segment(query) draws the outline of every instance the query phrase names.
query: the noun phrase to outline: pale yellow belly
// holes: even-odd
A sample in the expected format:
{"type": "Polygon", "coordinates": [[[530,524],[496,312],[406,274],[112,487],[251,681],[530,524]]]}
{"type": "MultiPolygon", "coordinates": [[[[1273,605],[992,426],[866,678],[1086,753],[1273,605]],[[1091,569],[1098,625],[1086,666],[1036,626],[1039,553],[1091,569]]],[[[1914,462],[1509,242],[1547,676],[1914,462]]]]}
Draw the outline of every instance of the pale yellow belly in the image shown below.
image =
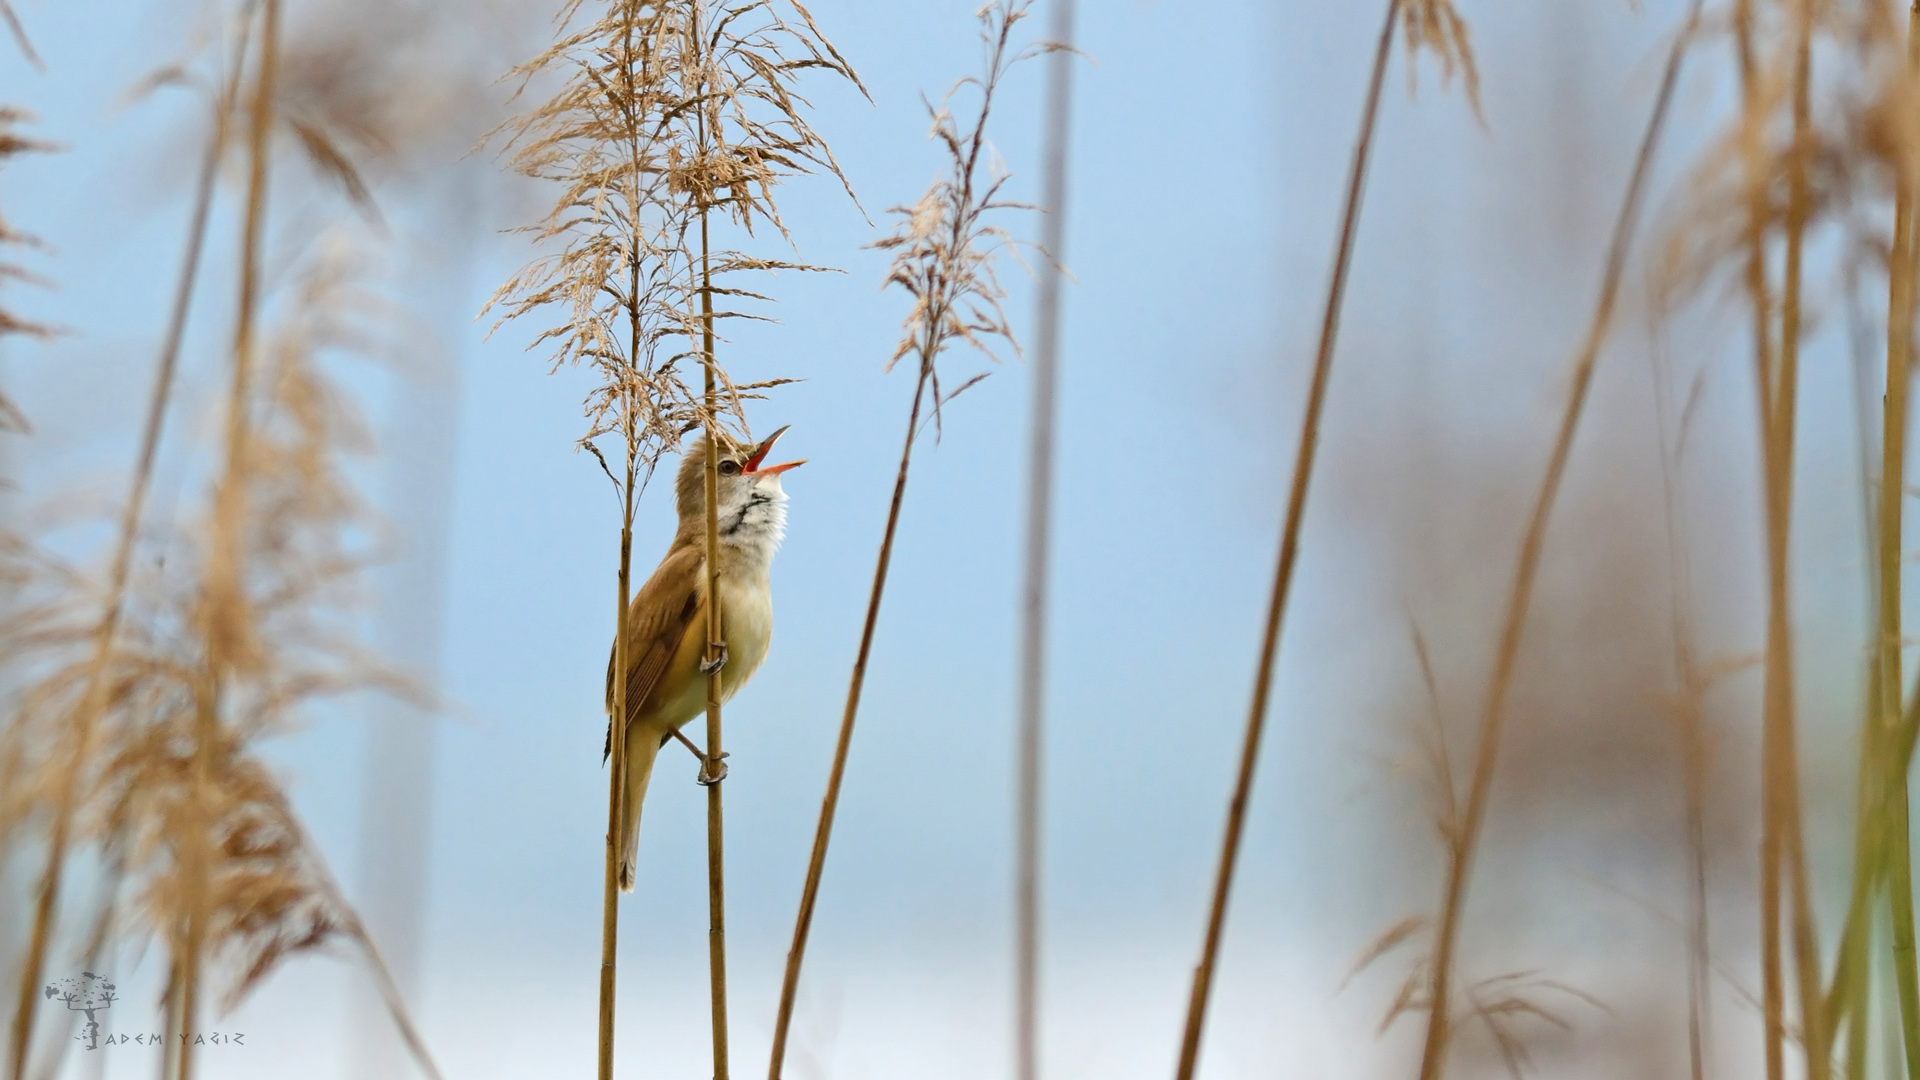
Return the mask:
{"type": "MultiPolygon", "coordinates": [[[[721,674],[722,702],[729,700],[751,677],[767,656],[772,630],[771,594],[765,583],[740,583],[723,576],[721,582],[723,640],[727,643],[728,660],[721,674]]],[[[689,627],[672,669],[665,674],[666,685],[679,687],[678,691],[641,720],[641,724],[663,733],[681,727],[706,711],[706,679],[697,670],[707,632],[703,617],[689,627]]]]}

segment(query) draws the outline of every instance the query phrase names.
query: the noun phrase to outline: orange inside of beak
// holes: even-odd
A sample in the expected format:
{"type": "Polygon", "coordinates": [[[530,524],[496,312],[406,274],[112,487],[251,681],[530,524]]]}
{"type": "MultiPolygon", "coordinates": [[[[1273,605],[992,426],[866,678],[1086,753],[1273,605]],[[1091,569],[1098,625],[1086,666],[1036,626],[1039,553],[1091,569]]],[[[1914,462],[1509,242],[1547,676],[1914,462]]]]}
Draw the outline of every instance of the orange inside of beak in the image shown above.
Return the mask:
{"type": "Polygon", "coordinates": [[[757,446],[742,468],[742,474],[759,474],[776,475],[805,463],[805,459],[762,468],[761,463],[766,457],[774,444],[788,428],[783,426],[757,446]]]}

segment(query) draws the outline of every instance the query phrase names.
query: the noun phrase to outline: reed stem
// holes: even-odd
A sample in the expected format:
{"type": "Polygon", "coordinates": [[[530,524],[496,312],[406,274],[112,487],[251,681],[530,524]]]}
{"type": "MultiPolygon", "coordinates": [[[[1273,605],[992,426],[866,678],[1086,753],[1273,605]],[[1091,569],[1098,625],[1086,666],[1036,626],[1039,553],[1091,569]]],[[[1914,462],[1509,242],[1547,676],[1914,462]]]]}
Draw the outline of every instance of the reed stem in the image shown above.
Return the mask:
{"type": "MultiPolygon", "coordinates": [[[[1766,263],[1765,241],[1773,217],[1767,194],[1761,141],[1765,126],[1753,45],[1753,0],[1735,0],[1733,19],[1743,117],[1741,144],[1748,204],[1746,286],[1753,310],[1756,387],[1768,476],[1772,475],[1771,438],[1765,434],[1771,427],[1774,414],[1772,301],[1766,263]]],[[[1764,1064],[1766,1080],[1784,1080],[1784,995],[1780,945],[1779,847],[1777,815],[1769,778],[1771,770],[1763,766],[1762,829],[1760,856],[1762,1007],[1764,1030],[1764,1064]]],[[[1763,731],[1763,758],[1770,763],[1776,754],[1770,732],[1763,731]]],[[[1775,696],[1769,674],[1768,701],[1775,696]]],[[[1773,671],[1770,635],[1768,666],[1773,671]]]]}
{"type": "Polygon", "coordinates": [[[1339,323],[1385,75],[1401,5],[1399,0],[1389,0],[1381,29],[1347,185],[1342,223],[1294,468],[1273,587],[1269,599],[1259,662],[1216,874],[1201,957],[1193,977],[1176,1076],[1181,1080],[1192,1080],[1197,1066],[1204,1024],[1262,734],[1287,599],[1289,595],[1339,323]]]}
{"type": "Polygon", "coordinates": [[[1017,1080],[1036,1080],[1040,1072],[1040,869],[1044,695],[1051,504],[1054,461],[1059,332],[1064,252],[1074,10],[1073,0],[1054,0],[1048,40],[1057,48],[1049,57],[1046,92],[1045,151],[1042,185],[1042,257],[1048,261],[1038,284],[1027,531],[1022,595],[1017,779],[1015,1056],[1017,1080]]]}
{"type": "Polygon", "coordinates": [[[1598,357],[1610,326],[1653,159],[1668,115],[1684,57],[1699,19],[1700,0],[1692,0],[1684,29],[1674,42],[1611,234],[1599,294],[1575,365],[1568,397],[1549,461],[1521,546],[1480,727],[1464,816],[1450,838],[1450,857],[1430,969],[1427,1034],[1422,1057],[1421,1080],[1436,1080],[1443,1075],[1450,1036],[1449,1009],[1453,963],[1466,890],[1494,776],[1505,714],[1547,527],[1590,390],[1598,357]]]}
{"type": "Polygon", "coordinates": [[[949,126],[943,113],[936,113],[936,127],[952,158],[952,177],[928,195],[942,200],[945,217],[932,251],[907,247],[896,259],[891,283],[905,284],[921,300],[894,359],[917,355],[916,385],[858,647],[782,982],[769,1063],[769,1080],[780,1080],[803,963],[880,610],[922,412],[929,386],[934,390],[931,412],[937,425],[942,404],[935,365],[947,343],[960,337],[983,349],[975,333],[1013,339],[997,315],[997,291],[983,262],[969,265],[966,258],[980,236],[980,216],[1002,205],[994,201],[1001,179],[976,187],[977,171],[987,145],[984,130],[1007,59],[1008,36],[1027,4],[1003,2],[982,7],[976,15],[987,28],[988,59],[985,76],[977,81],[981,103],[977,122],[965,136],[949,126]],[[995,309],[981,324],[965,330],[955,323],[980,322],[984,314],[978,309],[957,321],[956,310],[969,296],[995,309]],[[902,277],[901,260],[927,260],[931,263],[902,277]],[[926,278],[909,285],[913,274],[924,274],[926,278]]]}
{"type": "Polygon", "coordinates": [[[819,818],[784,974],[770,1057],[769,1080],[780,1080],[799,980],[849,753],[852,737],[904,497],[914,440],[918,432],[924,396],[931,376],[933,353],[923,350],[887,519],[876,564],[861,636],[819,818]]]}
{"type": "MultiPolygon", "coordinates": [[[[709,213],[711,195],[703,187],[699,205],[701,330],[707,451],[704,471],[706,626],[706,759],[703,769],[707,795],[710,997],[713,1080],[729,1080],[729,1065],[725,933],[724,826],[720,768],[724,760],[722,748],[722,662],[725,655],[724,615],[720,585],[718,510],[719,431],[709,213]]],[[[692,44],[701,75],[701,102],[695,110],[698,142],[703,153],[709,151],[709,138],[719,133],[707,123],[708,47],[702,28],[703,0],[694,0],[692,7],[692,44]]]]}
{"type": "MultiPolygon", "coordinates": [[[[235,659],[233,637],[246,597],[245,521],[250,431],[249,417],[266,218],[266,204],[278,58],[281,0],[262,0],[260,59],[251,106],[248,193],[240,259],[240,282],[234,342],[234,366],[227,415],[225,474],[215,495],[212,562],[207,572],[209,596],[203,617],[207,651],[206,671],[198,695],[193,767],[193,812],[186,844],[186,934],[180,964],[180,1030],[189,1034],[197,1025],[211,893],[214,815],[212,784],[216,756],[224,754],[220,709],[235,659]]],[[[178,1053],[177,1080],[193,1080],[193,1043],[183,1036],[178,1053]]]]}
{"type": "Polygon", "coordinates": [[[710,989],[714,1080],[727,1080],[729,1075],[726,973],[723,810],[719,768],[722,763],[721,669],[718,665],[725,653],[724,621],[721,601],[717,504],[719,447],[717,417],[718,400],[715,372],[711,274],[709,260],[707,207],[701,206],[701,304],[708,449],[705,471],[706,525],[707,664],[712,665],[707,681],[706,718],[706,772],[708,847],[710,989]]]}
{"type": "MultiPolygon", "coordinates": [[[[1909,757],[1900,753],[1903,612],[1901,591],[1906,447],[1916,294],[1915,179],[1903,169],[1896,197],[1895,234],[1889,264],[1888,354],[1884,404],[1880,500],[1878,681],[1880,691],[1882,746],[1889,752],[1883,808],[1887,823],[1888,889],[1893,961],[1906,1069],[1910,1080],[1920,1080],[1920,972],[1916,972],[1914,900],[1910,851],[1909,757]]],[[[1908,79],[1920,68],[1920,3],[1908,12],[1908,79]]]]}
{"type": "Polygon", "coordinates": [[[1811,142],[1810,101],[1812,0],[1800,0],[1796,8],[1796,44],[1793,83],[1793,145],[1788,160],[1788,190],[1780,363],[1767,439],[1771,467],[1768,471],[1769,601],[1765,725],[1770,756],[1766,782],[1770,807],[1776,818],[1777,841],[1792,900],[1791,929],[1793,956],[1802,1017],[1802,1040],[1809,1080],[1825,1080],[1831,1070],[1830,1040],[1825,1019],[1817,939],[1806,865],[1799,785],[1791,617],[1790,543],[1797,401],[1799,343],[1802,336],[1802,283],[1805,233],[1810,216],[1810,195],[1805,156],[1811,142]]]}

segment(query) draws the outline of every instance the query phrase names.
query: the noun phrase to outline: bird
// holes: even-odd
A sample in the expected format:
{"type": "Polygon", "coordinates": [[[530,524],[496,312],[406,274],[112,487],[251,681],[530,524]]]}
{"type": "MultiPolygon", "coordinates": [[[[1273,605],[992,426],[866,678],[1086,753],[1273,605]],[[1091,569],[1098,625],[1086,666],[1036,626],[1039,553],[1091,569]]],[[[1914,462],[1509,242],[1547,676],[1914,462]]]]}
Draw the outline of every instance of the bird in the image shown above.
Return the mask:
{"type": "MultiPolygon", "coordinates": [[[[805,461],[766,466],[765,457],[790,424],[756,444],[741,447],[722,434],[718,464],[718,536],[721,648],[712,666],[708,664],[705,473],[709,450],[708,436],[695,439],[683,454],[675,482],[678,528],[665,556],[634,597],[628,609],[624,734],[626,781],[621,795],[618,882],[622,892],[634,890],[640,813],[658,751],[706,706],[708,672],[718,670],[721,702],[727,701],[751,678],[767,655],[772,629],[770,563],[785,534],[787,498],[780,477],[805,461]]],[[[606,705],[609,718],[607,753],[612,750],[617,644],[608,666],[606,705]]],[[[707,762],[702,754],[701,783],[713,783],[724,775],[724,762],[707,762]]]]}

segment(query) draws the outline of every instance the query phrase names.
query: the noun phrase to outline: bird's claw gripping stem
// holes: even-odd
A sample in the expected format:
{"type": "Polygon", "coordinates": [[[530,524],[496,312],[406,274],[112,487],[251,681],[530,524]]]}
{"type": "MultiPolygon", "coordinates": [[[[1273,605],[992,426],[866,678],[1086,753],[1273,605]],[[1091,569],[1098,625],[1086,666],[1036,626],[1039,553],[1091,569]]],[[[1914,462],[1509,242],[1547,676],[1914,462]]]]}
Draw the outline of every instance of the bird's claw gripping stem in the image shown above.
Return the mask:
{"type": "Polygon", "coordinates": [[[729,657],[729,652],[725,643],[716,643],[714,647],[718,650],[712,660],[703,661],[699,667],[701,674],[711,676],[721,671],[725,666],[729,657]]]}
{"type": "Polygon", "coordinates": [[[702,758],[702,767],[699,774],[696,778],[696,782],[702,786],[711,786],[725,780],[729,771],[724,759],[730,756],[727,752],[723,752],[713,759],[702,758]]]}

